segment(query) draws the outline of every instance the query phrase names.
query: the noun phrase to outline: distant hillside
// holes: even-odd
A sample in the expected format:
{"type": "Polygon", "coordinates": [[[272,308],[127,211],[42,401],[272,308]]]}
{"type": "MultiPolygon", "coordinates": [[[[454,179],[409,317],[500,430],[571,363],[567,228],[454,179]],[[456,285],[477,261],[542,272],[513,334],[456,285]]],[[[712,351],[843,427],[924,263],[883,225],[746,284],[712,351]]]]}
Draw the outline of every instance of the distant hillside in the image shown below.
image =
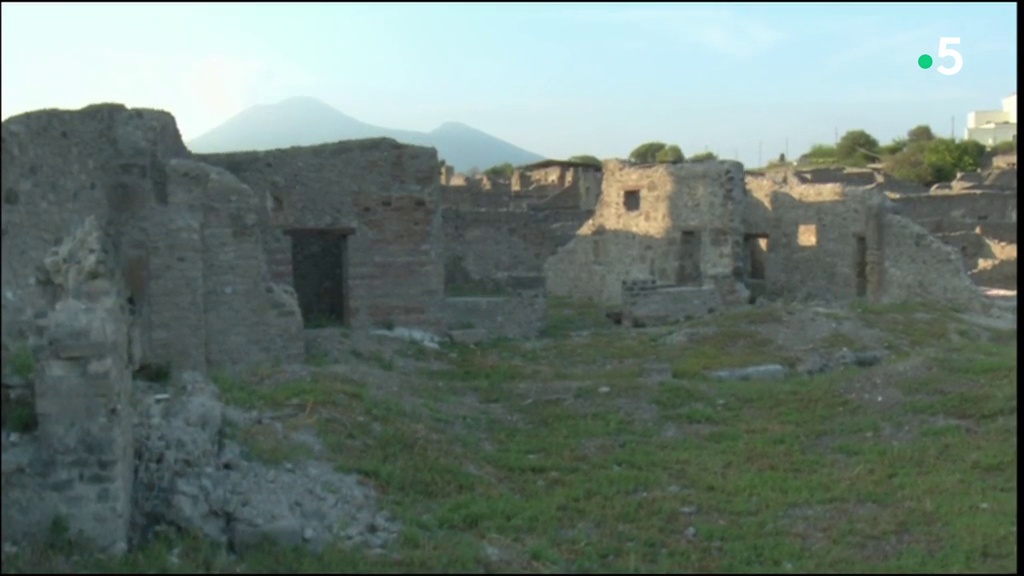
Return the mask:
{"type": "Polygon", "coordinates": [[[270,149],[319,144],[343,140],[379,137],[389,137],[404,143],[434,147],[438,150],[439,156],[458,171],[467,171],[474,167],[482,169],[507,162],[517,165],[540,161],[542,157],[461,123],[447,122],[429,133],[391,129],[367,124],[351,117],[314,98],[296,97],[271,105],[254,106],[241,112],[217,127],[187,143],[190,150],[197,153],[214,153],[270,149]]]}

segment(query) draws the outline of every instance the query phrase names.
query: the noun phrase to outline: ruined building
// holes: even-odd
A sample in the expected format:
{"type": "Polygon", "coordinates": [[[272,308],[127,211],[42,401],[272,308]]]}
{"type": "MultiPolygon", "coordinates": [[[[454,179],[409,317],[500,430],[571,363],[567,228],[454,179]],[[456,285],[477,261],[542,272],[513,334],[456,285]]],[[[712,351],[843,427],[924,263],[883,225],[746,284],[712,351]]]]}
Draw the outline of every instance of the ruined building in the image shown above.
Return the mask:
{"type": "Polygon", "coordinates": [[[60,514],[109,549],[123,549],[128,541],[138,440],[133,435],[133,374],[164,370],[176,376],[303,361],[319,334],[337,325],[359,330],[406,328],[474,340],[495,336],[534,337],[545,325],[548,293],[618,307],[631,323],[665,322],[695,317],[764,296],[822,300],[930,298],[973,306],[978,292],[965,271],[966,220],[996,236],[1016,222],[1015,193],[989,193],[981,203],[922,195],[895,198],[877,180],[849,183],[819,182],[799,174],[746,176],[740,163],[724,161],[642,166],[608,160],[602,168],[555,161],[523,167],[506,183],[491,180],[471,189],[438,162],[436,150],[377,139],[259,152],[193,155],[184,147],[172,116],[164,112],[98,104],[78,111],[39,111],[6,120],[2,131],[2,343],[5,408],[14,382],[33,398],[37,430],[15,454],[4,447],[3,539],[29,538],[46,530],[44,519],[60,514]]]}
{"type": "Polygon", "coordinates": [[[484,175],[473,177],[461,174],[454,174],[448,166],[441,167],[442,203],[448,206],[496,210],[542,210],[563,209],[594,210],[601,192],[601,168],[585,163],[555,160],[547,160],[516,168],[508,181],[497,180],[484,175]]]}
{"type": "Polygon", "coordinates": [[[47,455],[22,462],[4,455],[4,539],[39,533],[47,528],[32,521],[61,513],[105,547],[121,550],[126,544],[133,469],[132,372],[232,370],[305,360],[303,328],[324,323],[363,328],[393,324],[433,330],[444,329],[440,215],[436,203],[438,165],[435,151],[382,140],[342,143],[292,151],[196,157],[184,147],[172,116],[164,112],[98,104],[78,111],[42,111],[11,118],[3,123],[2,332],[6,416],[8,382],[24,381],[26,374],[15,374],[14,365],[30,365],[39,450],[24,453],[47,455]],[[17,503],[32,505],[35,514],[26,514],[17,503]]]}

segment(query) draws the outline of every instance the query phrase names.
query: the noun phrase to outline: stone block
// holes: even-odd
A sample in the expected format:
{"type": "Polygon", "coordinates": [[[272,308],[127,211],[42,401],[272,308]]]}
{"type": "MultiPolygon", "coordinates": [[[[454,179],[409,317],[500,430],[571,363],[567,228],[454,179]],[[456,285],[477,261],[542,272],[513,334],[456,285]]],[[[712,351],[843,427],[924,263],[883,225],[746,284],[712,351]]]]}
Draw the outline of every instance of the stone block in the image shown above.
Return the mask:
{"type": "Polygon", "coordinates": [[[775,379],[779,379],[785,376],[787,372],[784,366],[776,364],[768,364],[741,368],[729,369],[708,372],[707,375],[712,378],[718,380],[737,380],[741,381],[775,379]]]}

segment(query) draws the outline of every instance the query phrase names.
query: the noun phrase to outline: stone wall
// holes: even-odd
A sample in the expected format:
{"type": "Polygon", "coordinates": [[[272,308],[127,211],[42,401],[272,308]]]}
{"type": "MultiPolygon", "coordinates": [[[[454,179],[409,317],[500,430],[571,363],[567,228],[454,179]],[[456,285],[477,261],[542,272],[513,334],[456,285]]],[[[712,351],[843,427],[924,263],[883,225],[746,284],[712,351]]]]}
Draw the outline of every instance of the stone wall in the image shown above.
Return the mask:
{"type": "Polygon", "coordinates": [[[883,301],[924,300],[936,300],[973,308],[979,304],[979,292],[967,274],[960,251],[946,244],[907,218],[893,214],[885,214],[885,285],[883,301]]]}
{"type": "Polygon", "coordinates": [[[481,332],[481,339],[500,337],[517,338],[532,338],[537,336],[546,324],[546,298],[543,288],[536,290],[521,290],[507,296],[450,297],[445,299],[446,318],[449,331],[473,330],[481,332]]]}
{"type": "Polygon", "coordinates": [[[17,443],[4,433],[2,541],[23,543],[44,537],[52,522],[61,517],[69,529],[108,551],[121,552],[127,550],[134,470],[134,444],[132,430],[132,387],[126,290],[114,254],[95,217],[89,217],[73,235],[49,254],[40,284],[51,289],[56,301],[37,326],[40,333],[34,361],[34,405],[38,426],[36,433],[17,443]]]}
{"type": "MultiPolygon", "coordinates": [[[[23,338],[22,328],[31,324],[35,313],[50,306],[48,297],[33,273],[50,249],[92,215],[101,227],[110,229],[115,243],[124,248],[117,256],[126,265],[133,256],[140,266],[148,249],[145,230],[147,222],[139,220],[139,213],[162,197],[160,167],[164,159],[187,156],[173,118],[164,112],[145,110],[130,110],[118,105],[95,105],[74,112],[50,110],[15,116],[2,123],[2,182],[3,200],[2,223],[2,327],[4,344],[23,338]]],[[[144,288],[144,282],[135,281],[136,289],[144,288]]]]}
{"type": "Polygon", "coordinates": [[[989,222],[978,226],[978,232],[983,236],[992,240],[1005,243],[1013,244],[1017,244],[1017,226],[1016,222],[989,222]]]}
{"type": "Polygon", "coordinates": [[[747,297],[740,282],[742,272],[743,214],[746,195],[741,164],[734,162],[722,161],[675,165],[632,166],[618,161],[609,161],[604,164],[602,190],[594,215],[581,229],[577,237],[546,262],[545,271],[550,293],[588,299],[613,306],[621,302],[622,281],[638,278],[653,278],[660,284],[712,286],[721,291],[727,300],[743,301],[747,297]]]}
{"type": "Polygon", "coordinates": [[[879,248],[870,242],[866,227],[869,196],[881,194],[871,189],[852,189],[840,184],[797,184],[772,194],[769,207],[771,218],[768,228],[768,251],[765,266],[766,292],[771,295],[826,300],[848,299],[866,295],[868,279],[866,273],[868,251],[879,248]]]}
{"type": "Polygon", "coordinates": [[[623,281],[622,294],[622,319],[625,324],[636,326],[650,326],[666,324],[702,317],[715,312],[723,306],[721,295],[715,288],[679,286],[658,286],[652,278],[623,281]]]}
{"type": "MultiPolygon", "coordinates": [[[[149,281],[167,291],[167,299],[158,307],[154,304],[154,326],[174,325],[188,303],[195,301],[194,290],[201,285],[202,304],[191,316],[200,315],[206,337],[206,359],[210,366],[220,367],[300,361],[305,355],[299,334],[302,324],[295,294],[286,287],[271,282],[263,241],[267,219],[266,204],[254,191],[225,170],[192,161],[178,160],[168,163],[170,207],[189,207],[201,202],[202,261],[195,263],[193,254],[152,249],[168,265],[160,267],[166,272],[178,267],[183,275],[175,279],[169,275],[149,281]],[[186,277],[197,264],[201,274],[201,283],[176,291],[180,279],[186,277]],[[189,298],[188,302],[180,301],[183,296],[189,298]]],[[[182,326],[174,333],[163,331],[168,337],[157,345],[155,327],[153,354],[166,347],[175,347],[174,339],[181,339],[182,326]]],[[[160,237],[154,235],[154,241],[160,242],[160,237]]]]}
{"type": "Polygon", "coordinates": [[[586,211],[561,210],[541,211],[494,211],[445,208],[443,212],[446,291],[449,295],[460,294],[468,295],[479,287],[480,281],[496,280],[513,275],[543,275],[544,262],[556,253],[558,249],[572,241],[576,233],[593,213],[586,211]]]}
{"type": "Polygon", "coordinates": [[[240,367],[256,362],[301,358],[301,346],[290,345],[301,326],[294,314],[293,298],[272,284],[262,254],[261,222],[267,221],[266,203],[230,174],[191,161],[170,114],[149,110],[131,110],[119,105],[97,105],[77,111],[42,111],[11,118],[3,123],[3,307],[3,336],[5,348],[24,338],[22,329],[47,301],[47,296],[31,272],[53,244],[91,216],[111,239],[114,260],[128,285],[126,299],[132,311],[132,332],[137,333],[142,364],[170,363],[181,369],[205,369],[207,365],[240,367]]]}
{"type": "Polygon", "coordinates": [[[997,221],[1016,222],[1016,193],[993,191],[977,192],[965,191],[957,194],[933,194],[897,197],[893,199],[899,214],[917,222],[939,219],[948,219],[978,223],[988,221],[997,221]]]}
{"type": "Polygon", "coordinates": [[[1017,281],[1001,263],[1015,257],[1015,248],[982,235],[983,226],[992,234],[1015,237],[1015,229],[1016,205],[1015,195],[995,192],[900,196],[889,194],[884,183],[856,188],[840,183],[808,184],[807,179],[791,171],[772,174],[748,175],[747,184],[751,199],[743,215],[748,235],[760,235],[767,244],[765,290],[771,295],[791,298],[840,299],[863,297],[873,301],[936,300],[971,307],[977,305],[977,292],[970,279],[1002,287],[1017,281]]]}
{"type": "Polygon", "coordinates": [[[270,225],[264,245],[275,269],[288,269],[294,242],[285,232],[296,230],[333,230],[346,236],[347,285],[333,296],[347,299],[350,315],[344,323],[357,328],[392,324],[431,330],[442,326],[443,269],[441,262],[442,229],[439,207],[439,163],[434,149],[400,144],[390,139],[372,139],[274,151],[200,156],[205,162],[225,168],[262,196],[270,207],[270,225]]]}
{"type": "Polygon", "coordinates": [[[457,207],[469,209],[504,210],[510,209],[513,204],[513,198],[511,193],[493,192],[487,192],[462,186],[443,186],[440,191],[440,204],[444,207],[457,207]]]}

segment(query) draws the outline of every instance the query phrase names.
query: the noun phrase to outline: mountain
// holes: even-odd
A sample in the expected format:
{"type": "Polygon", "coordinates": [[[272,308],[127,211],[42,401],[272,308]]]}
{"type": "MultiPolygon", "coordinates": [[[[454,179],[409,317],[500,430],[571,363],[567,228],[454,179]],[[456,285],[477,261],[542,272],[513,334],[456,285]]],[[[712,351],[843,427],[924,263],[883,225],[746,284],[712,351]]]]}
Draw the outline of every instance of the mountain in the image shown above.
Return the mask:
{"type": "Polygon", "coordinates": [[[323,102],[310,97],[294,97],[275,104],[254,106],[241,112],[220,125],[188,142],[187,147],[195,153],[215,153],[282,148],[320,144],[342,140],[382,137],[389,137],[403,143],[433,147],[438,150],[439,156],[458,171],[466,171],[474,167],[482,169],[507,162],[517,165],[535,162],[544,158],[464,124],[456,122],[447,122],[427,133],[385,128],[368,124],[346,115],[323,102]]]}

